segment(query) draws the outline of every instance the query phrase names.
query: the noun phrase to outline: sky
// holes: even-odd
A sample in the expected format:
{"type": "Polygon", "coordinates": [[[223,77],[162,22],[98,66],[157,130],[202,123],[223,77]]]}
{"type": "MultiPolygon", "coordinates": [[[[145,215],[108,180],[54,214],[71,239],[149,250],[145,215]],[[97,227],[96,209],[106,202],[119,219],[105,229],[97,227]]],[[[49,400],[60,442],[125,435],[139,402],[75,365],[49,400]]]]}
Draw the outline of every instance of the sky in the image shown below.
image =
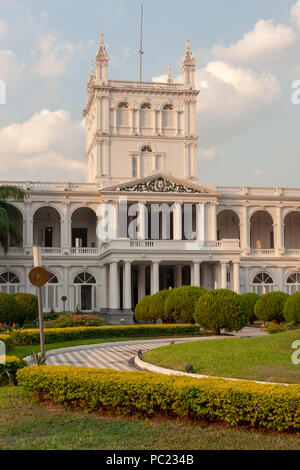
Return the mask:
{"type": "MultiPolygon", "coordinates": [[[[170,63],[174,78],[178,80],[181,74],[180,62],[184,54],[186,34],[190,36],[190,42],[196,61],[196,86],[200,91],[197,108],[199,182],[221,185],[252,185],[259,186],[300,187],[300,104],[293,103],[293,83],[300,79],[300,0],[144,0],[144,81],[164,80],[170,63]]],[[[85,181],[84,163],[85,133],[82,111],[86,103],[86,84],[90,71],[90,60],[95,57],[102,28],[107,51],[110,57],[109,78],[118,80],[139,80],[139,58],[140,0],[0,0],[0,80],[6,84],[6,104],[0,104],[0,179],[35,181],[85,181]]]]}

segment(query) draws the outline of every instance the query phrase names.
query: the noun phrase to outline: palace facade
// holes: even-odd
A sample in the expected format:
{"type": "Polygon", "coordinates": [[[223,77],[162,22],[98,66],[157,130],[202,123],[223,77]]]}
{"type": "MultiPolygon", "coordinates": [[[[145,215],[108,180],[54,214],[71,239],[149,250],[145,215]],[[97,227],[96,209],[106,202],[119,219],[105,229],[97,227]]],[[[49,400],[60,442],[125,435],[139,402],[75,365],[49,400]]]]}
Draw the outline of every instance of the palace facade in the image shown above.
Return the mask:
{"type": "Polygon", "coordinates": [[[251,291],[262,293],[278,289],[291,293],[300,289],[300,189],[253,187],[235,187],[200,184],[197,180],[197,150],[196,105],[201,96],[194,86],[195,61],[188,40],[182,64],[182,83],[174,83],[169,69],[167,83],[117,81],[108,79],[109,59],[102,36],[87,86],[87,104],[84,114],[86,121],[86,182],[79,183],[1,182],[18,186],[24,189],[26,196],[25,202],[12,202],[22,214],[23,222],[19,228],[23,234],[23,247],[10,246],[7,254],[0,252],[0,290],[7,292],[35,292],[29,282],[28,275],[33,265],[32,245],[41,245],[43,264],[50,274],[50,281],[43,289],[44,311],[63,311],[62,296],[67,296],[66,309],[72,311],[100,312],[111,323],[131,323],[133,306],[144,296],[162,289],[191,284],[209,289],[228,288],[240,293],[251,291]],[[99,229],[108,214],[108,236],[99,236],[99,229]],[[169,223],[165,222],[160,211],[169,209],[169,223]],[[132,236],[129,227],[135,220],[136,234],[132,236]],[[159,223],[158,230],[153,230],[155,220],[159,223]]]}

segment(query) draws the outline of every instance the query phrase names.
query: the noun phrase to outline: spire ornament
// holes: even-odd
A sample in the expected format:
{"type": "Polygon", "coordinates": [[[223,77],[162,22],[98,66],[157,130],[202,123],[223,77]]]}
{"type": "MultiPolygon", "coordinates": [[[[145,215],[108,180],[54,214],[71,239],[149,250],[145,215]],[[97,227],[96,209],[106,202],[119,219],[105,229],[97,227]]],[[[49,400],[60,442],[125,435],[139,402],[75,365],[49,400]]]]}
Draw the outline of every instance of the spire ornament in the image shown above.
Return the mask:
{"type": "Polygon", "coordinates": [[[172,72],[171,65],[169,65],[168,68],[168,83],[173,83],[172,72]]]}
{"type": "Polygon", "coordinates": [[[108,61],[109,59],[109,57],[106,51],[105,44],[104,46],[104,41],[103,30],[101,30],[100,44],[99,45],[96,57],[96,62],[103,61],[108,61]]]}

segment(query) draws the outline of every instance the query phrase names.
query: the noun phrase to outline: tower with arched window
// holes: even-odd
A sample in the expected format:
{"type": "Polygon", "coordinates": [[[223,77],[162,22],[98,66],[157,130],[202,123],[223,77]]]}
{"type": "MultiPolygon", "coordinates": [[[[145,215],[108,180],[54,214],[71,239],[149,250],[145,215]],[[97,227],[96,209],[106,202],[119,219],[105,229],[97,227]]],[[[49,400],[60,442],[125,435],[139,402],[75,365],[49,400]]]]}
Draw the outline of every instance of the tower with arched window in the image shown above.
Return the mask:
{"type": "Polygon", "coordinates": [[[108,74],[109,57],[104,44],[103,33],[101,33],[101,39],[95,60],[96,73],[93,62],[87,86],[87,105],[84,111],[87,132],[86,147],[86,182],[97,183],[106,186],[139,177],[147,177],[156,172],[164,172],[191,181],[197,181],[197,142],[196,119],[196,104],[199,91],[195,90],[194,76],[195,62],[188,38],[182,65],[182,82],[178,83],[172,79],[170,66],[168,72],[168,79],[162,83],[146,81],[140,82],[117,80],[109,80],[108,74]],[[146,146],[152,148],[152,158],[141,153],[141,149],[146,146]]]}

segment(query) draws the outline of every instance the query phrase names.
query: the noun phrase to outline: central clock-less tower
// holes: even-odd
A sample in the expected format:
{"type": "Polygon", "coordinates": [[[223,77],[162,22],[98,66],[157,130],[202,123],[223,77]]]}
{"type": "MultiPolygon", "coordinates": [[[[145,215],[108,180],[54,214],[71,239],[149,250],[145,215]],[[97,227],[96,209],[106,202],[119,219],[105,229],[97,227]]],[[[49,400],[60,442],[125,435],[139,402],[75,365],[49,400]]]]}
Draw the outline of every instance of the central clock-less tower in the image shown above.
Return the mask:
{"type": "Polygon", "coordinates": [[[100,184],[106,186],[137,178],[146,177],[156,172],[169,173],[178,178],[197,181],[197,155],[196,110],[197,96],[200,91],[195,90],[195,60],[190,49],[189,39],[186,43],[186,51],[181,64],[183,75],[182,83],[174,83],[169,66],[167,81],[163,83],[108,80],[108,69],[109,57],[106,51],[101,31],[101,40],[87,86],[87,106],[84,111],[87,132],[86,147],[86,176],[87,182],[100,184]]]}

